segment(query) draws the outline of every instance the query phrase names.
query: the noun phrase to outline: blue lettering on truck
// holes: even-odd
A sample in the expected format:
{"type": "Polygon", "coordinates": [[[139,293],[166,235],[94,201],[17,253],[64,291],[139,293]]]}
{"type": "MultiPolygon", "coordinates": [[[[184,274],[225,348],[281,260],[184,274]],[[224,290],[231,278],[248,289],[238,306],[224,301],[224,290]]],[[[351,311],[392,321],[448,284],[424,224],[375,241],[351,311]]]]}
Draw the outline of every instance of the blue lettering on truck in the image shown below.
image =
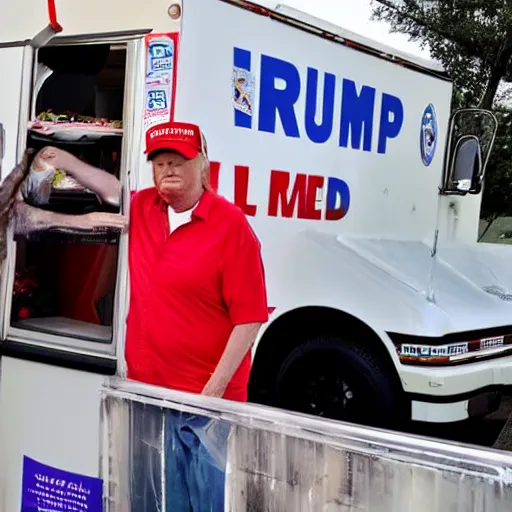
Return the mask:
{"type": "MultiPolygon", "coordinates": [[[[337,128],[338,146],[369,152],[375,150],[381,154],[385,154],[390,140],[397,138],[400,133],[404,118],[404,107],[400,98],[384,92],[380,94],[380,111],[378,117],[378,126],[374,127],[374,117],[377,97],[377,88],[364,84],[359,84],[348,78],[341,78],[341,107],[339,126],[334,127],[336,90],[340,78],[331,73],[323,72],[323,88],[319,91],[320,71],[312,67],[307,68],[305,84],[301,77],[299,70],[293,63],[267,55],[262,54],[260,59],[259,102],[257,129],[262,132],[276,133],[278,118],[286,136],[294,138],[305,136],[314,143],[326,143],[337,128]],[[297,111],[297,103],[305,87],[305,110],[300,117],[297,111]],[[321,112],[317,112],[317,99],[320,95],[321,112]]],[[[251,51],[234,47],[234,67],[250,72],[251,68],[251,51]]],[[[235,126],[243,128],[253,128],[253,116],[235,109],[235,126]]]]}

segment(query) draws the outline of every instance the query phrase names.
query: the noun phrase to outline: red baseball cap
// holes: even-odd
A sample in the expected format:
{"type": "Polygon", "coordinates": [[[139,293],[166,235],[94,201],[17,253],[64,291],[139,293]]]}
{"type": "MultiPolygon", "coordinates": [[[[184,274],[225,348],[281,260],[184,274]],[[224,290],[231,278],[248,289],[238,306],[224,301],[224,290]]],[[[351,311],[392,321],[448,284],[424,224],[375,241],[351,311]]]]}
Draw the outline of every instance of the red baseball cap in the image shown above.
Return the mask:
{"type": "Polygon", "coordinates": [[[149,155],[157,150],[166,149],[178,152],[188,159],[193,159],[199,154],[205,151],[203,139],[200,128],[196,125],[188,123],[174,122],[169,122],[154,126],[146,132],[146,147],[145,154],[149,155]]]}

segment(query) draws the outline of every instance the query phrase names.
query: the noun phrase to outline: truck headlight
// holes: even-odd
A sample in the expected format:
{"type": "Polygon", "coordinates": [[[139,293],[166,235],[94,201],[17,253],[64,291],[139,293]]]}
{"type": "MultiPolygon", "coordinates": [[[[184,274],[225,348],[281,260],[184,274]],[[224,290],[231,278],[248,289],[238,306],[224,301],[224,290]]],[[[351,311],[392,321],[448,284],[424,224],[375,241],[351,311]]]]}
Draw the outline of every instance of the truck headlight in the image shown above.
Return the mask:
{"type": "Polygon", "coordinates": [[[432,345],[408,343],[403,343],[397,344],[397,351],[401,362],[405,364],[446,365],[454,364],[476,359],[498,356],[503,355],[508,352],[512,352],[512,335],[505,335],[478,339],[466,342],[456,342],[439,345],[432,345]]]}

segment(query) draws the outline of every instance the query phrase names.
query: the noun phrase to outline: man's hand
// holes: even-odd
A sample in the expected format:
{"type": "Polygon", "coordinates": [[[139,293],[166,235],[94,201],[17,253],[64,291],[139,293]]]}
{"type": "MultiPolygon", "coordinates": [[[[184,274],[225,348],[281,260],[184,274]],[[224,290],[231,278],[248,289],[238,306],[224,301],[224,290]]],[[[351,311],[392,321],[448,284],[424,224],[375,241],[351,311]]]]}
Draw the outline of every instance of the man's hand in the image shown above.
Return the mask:
{"type": "Polygon", "coordinates": [[[261,326],[261,322],[246,324],[236,325],[233,329],[223,354],[215,370],[201,393],[204,395],[222,398],[231,379],[254,342],[261,326]]]}
{"type": "Polygon", "coordinates": [[[222,385],[219,383],[212,382],[211,378],[204,388],[202,392],[202,395],[220,398],[222,398],[225,392],[227,386],[226,385],[222,385]]]}
{"type": "Polygon", "coordinates": [[[77,229],[94,230],[107,228],[118,229],[125,233],[128,225],[128,218],[124,215],[102,212],[93,212],[87,214],[74,216],[72,222],[77,229]]]}
{"type": "Polygon", "coordinates": [[[68,152],[52,146],[46,146],[38,152],[35,158],[34,165],[41,166],[41,162],[44,162],[55,169],[61,169],[70,172],[78,159],[68,152]]]}

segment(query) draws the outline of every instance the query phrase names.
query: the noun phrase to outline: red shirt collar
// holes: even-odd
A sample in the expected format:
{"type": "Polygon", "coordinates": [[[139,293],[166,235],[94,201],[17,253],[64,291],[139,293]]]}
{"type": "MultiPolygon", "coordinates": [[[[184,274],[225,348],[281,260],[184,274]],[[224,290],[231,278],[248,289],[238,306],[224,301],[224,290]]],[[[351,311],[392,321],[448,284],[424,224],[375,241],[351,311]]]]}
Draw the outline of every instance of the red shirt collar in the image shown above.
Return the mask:
{"type": "MultiPolygon", "coordinates": [[[[202,195],[197,205],[192,212],[192,217],[197,218],[201,220],[207,220],[211,206],[213,202],[214,195],[212,192],[205,190],[202,195]]],[[[157,190],[155,189],[156,193],[156,197],[155,202],[158,207],[165,212],[167,211],[168,205],[159,195],[157,190]]]]}

